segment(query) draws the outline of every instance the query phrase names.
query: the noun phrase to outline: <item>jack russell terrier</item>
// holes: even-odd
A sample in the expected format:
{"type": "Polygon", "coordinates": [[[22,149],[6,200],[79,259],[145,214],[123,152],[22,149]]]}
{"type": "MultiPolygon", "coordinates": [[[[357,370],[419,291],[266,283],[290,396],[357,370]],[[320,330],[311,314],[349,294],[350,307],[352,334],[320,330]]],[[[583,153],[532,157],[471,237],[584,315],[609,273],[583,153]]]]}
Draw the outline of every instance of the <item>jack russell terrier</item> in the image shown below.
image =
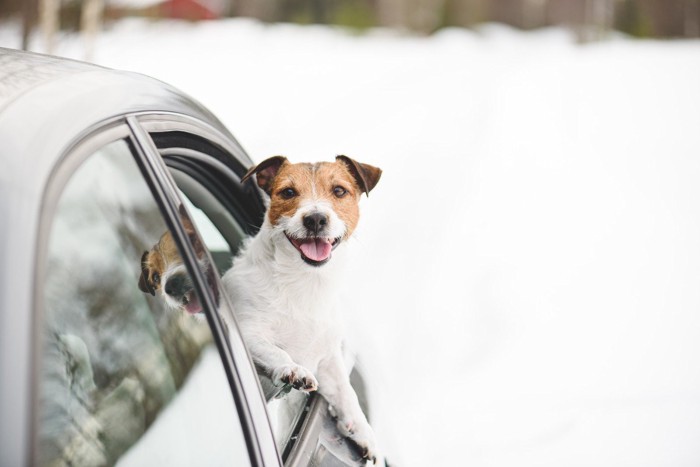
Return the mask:
{"type": "Polygon", "coordinates": [[[334,162],[292,164],[285,157],[277,156],[261,162],[243,177],[242,183],[255,174],[258,186],[269,196],[270,201],[262,227],[233,261],[233,267],[223,276],[223,284],[231,300],[241,333],[256,364],[266,370],[275,385],[289,384],[302,391],[318,391],[328,402],[331,415],[337,419],[338,431],[360,447],[364,459],[376,462],[377,454],[373,432],[361,408],[350,382],[342,351],[342,335],[335,307],[338,265],[332,259],[335,250],[351,236],[358,222],[360,196],[375,187],[382,173],[378,168],[357,162],[345,156],[338,156],[334,162]]]}
{"type": "MultiPolygon", "coordinates": [[[[261,230],[246,243],[222,281],[233,307],[241,333],[255,363],[279,386],[287,384],[305,392],[318,391],[328,402],[331,415],[336,418],[339,432],[359,446],[364,459],[376,463],[378,456],[373,431],[360,407],[357,397],[350,383],[342,352],[342,332],[335,305],[339,263],[331,260],[335,250],[353,234],[359,219],[359,201],[362,193],[368,194],[376,185],[382,173],[380,169],[339,155],[334,162],[292,164],[285,157],[275,156],[260,163],[242,178],[242,183],[255,175],[258,186],[269,196],[269,204],[261,230]]],[[[157,291],[171,307],[197,314],[201,309],[170,233],[165,233],[154,247],[142,256],[142,272],[139,282],[141,290],[154,295],[157,291]]],[[[195,248],[202,248],[187,217],[182,216],[189,237],[195,237],[195,248]]],[[[204,272],[213,269],[208,264],[199,264],[204,272]]]]}

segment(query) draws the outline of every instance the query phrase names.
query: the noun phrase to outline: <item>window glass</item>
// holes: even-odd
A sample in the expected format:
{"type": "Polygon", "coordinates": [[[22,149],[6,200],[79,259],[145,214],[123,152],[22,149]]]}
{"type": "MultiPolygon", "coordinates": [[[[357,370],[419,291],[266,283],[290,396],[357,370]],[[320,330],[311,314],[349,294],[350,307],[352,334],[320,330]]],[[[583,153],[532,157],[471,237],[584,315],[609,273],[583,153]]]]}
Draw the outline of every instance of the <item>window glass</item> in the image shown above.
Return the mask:
{"type": "MultiPolygon", "coordinates": [[[[181,168],[171,168],[171,174],[181,191],[181,195],[204,242],[215,262],[220,274],[224,274],[231,266],[233,257],[239,250],[246,237],[245,230],[236,219],[242,217],[225,210],[224,205],[234,206],[238,203],[224,203],[193,177],[189,176],[186,170],[181,168]]],[[[258,375],[268,403],[268,414],[273,427],[275,438],[279,452],[283,453],[293,434],[294,429],[303,415],[307,400],[309,394],[295,390],[288,385],[284,387],[275,387],[266,374],[260,372],[258,375]]],[[[176,154],[174,150],[170,148],[170,154],[176,154]]],[[[230,180],[234,177],[225,177],[230,180]]]]}
{"type": "Polygon", "coordinates": [[[158,207],[135,162],[126,141],[118,140],[93,153],[72,175],[59,198],[49,234],[43,291],[44,312],[40,324],[40,350],[35,460],[41,465],[168,465],[251,465],[227,378],[208,325],[200,311],[200,301],[158,207]]]}
{"type": "MultiPolygon", "coordinates": [[[[245,231],[235,217],[235,213],[231,212],[234,208],[229,208],[219,199],[202,183],[190,175],[183,169],[171,169],[170,171],[181,192],[181,197],[187,206],[189,211],[206,247],[211,255],[220,274],[225,273],[231,265],[231,259],[242,243],[246,236],[245,231]]],[[[216,169],[210,168],[210,174],[215,173],[216,169]]]]}

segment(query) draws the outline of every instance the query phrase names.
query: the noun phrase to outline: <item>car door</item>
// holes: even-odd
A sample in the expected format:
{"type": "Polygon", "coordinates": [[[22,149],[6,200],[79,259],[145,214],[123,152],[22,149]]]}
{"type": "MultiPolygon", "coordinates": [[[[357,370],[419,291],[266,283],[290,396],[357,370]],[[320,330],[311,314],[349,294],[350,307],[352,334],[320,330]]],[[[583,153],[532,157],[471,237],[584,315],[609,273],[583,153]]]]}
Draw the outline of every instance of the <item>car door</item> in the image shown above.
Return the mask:
{"type": "Polygon", "coordinates": [[[120,118],[91,131],[68,151],[47,186],[41,219],[35,294],[35,358],[31,462],[38,465],[280,465],[251,363],[232,320],[227,328],[222,321],[232,314],[218,293],[218,279],[209,281],[201,266],[206,251],[197,248],[200,236],[187,228],[191,221],[152,142],[134,117],[120,118]],[[164,298],[164,294],[138,286],[143,274],[143,254],[165,238],[171,241],[171,256],[180,258],[182,281],[192,286],[187,299],[201,304],[203,315],[193,317],[164,298]]]}
{"type": "MultiPolygon", "coordinates": [[[[231,261],[247,237],[255,234],[262,223],[265,206],[258,190],[250,184],[241,185],[240,180],[250,165],[248,157],[235,141],[217,135],[189,122],[160,116],[143,117],[141,123],[146,128],[164,160],[196,225],[220,275],[224,274],[231,265],[231,261]]],[[[263,373],[258,375],[268,403],[267,408],[273,428],[278,451],[284,456],[291,446],[290,442],[307,405],[307,395],[300,392],[275,388],[263,373]]]]}
{"type": "MultiPolygon", "coordinates": [[[[253,183],[240,184],[240,180],[251,165],[248,157],[235,140],[189,121],[164,115],[152,115],[141,117],[140,122],[147,131],[162,157],[215,263],[220,276],[231,266],[232,259],[246,238],[257,233],[263,221],[264,205],[260,192],[253,183]]],[[[275,387],[264,373],[260,372],[258,376],[267,401],[267,409],[278,449],[285,465],[304,466],[308,465],[329,466],[361,465],[359,454],[336,432],[334,421],[328,415],[327,404],[323,398],[294,390],[289,386],[281,388],[275,387]]],[[[351,378],[366,411],[364,384],[360,375],[355,370],[351,378]]]]}

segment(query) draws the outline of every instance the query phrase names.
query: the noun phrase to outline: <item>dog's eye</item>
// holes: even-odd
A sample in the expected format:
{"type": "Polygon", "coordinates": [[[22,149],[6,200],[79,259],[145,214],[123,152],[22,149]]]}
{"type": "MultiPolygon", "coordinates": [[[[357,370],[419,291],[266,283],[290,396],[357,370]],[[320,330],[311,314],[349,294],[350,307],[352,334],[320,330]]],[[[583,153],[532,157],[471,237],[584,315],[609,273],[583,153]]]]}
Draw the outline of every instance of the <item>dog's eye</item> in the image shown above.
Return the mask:
{"type": "Polygon", "coordinates": [[[293,198],[298,195],[297,194],[295,190],[291,188],[287,188],[280,191],[279,195],[283,198],[285,199],[289,199],[293,198]]]}
{"type": "Polygon", "coordinates": [[[346,195],[347,194],[347,190],[340,186],[336,186],[333,191],[335,196],[339,198],[340,198],[346,195]]]}
{"type": "Polygon", "coordinates": [[[152,280],[156,285],[160,283],[160,277],[159,273],[155,272],[157,273],[153,273],[152,278],[152,280]]]}

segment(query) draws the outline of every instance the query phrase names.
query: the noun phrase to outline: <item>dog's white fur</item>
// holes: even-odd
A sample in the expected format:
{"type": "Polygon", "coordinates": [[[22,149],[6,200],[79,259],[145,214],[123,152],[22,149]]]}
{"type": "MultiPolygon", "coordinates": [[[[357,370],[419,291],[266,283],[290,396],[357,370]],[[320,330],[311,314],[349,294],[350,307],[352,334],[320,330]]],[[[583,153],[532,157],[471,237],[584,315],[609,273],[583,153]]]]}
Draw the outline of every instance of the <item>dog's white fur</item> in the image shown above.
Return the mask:
{"type": "Polygon", "coordinates": [[[361,409],[350,382],[342,351],[342,335],[336,300],[336,286],[343,260],[344,247],[343,243],[334,251],[332,260],[320,267],[305,264],[299,253],[284,234],[304,231],[303,216],[310,212],[321,212],[329,217],[329,237],[343,237],[347,228],[328,202],[317,198],[304,200],[292,217],[283,218],[273,226],[267,215],[259,233],[248,241],[239,255],[234,259],[233,266],[223,277],[223,284],[232,302],[239,327],[254,361],[269,372],[274,384],[280,385],[291,376],[308,382],[306,390],[317,389],[329,403],[331,414],[337,418],[337,426],[342,435],[351,439],[362,448],[367,459],[376,459],[378,455],[373,431],[361,409]]]}

